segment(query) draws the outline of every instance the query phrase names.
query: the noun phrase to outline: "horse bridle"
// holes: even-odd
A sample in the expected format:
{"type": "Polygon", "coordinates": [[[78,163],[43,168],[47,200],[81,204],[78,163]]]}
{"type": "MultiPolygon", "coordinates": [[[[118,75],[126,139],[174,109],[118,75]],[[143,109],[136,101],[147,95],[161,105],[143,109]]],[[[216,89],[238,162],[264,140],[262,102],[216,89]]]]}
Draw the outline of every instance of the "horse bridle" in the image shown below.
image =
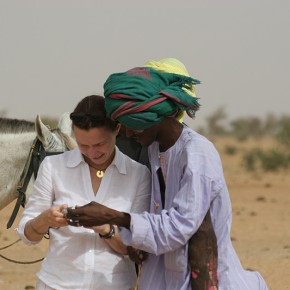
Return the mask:
{"type": "Polygon", "coordinates": [[[20,205],[24,207],[26,199],[26,191],[30,180],[33,173],[36,180],[39,167],[41,163],[46,156],[59,154],[64,152],[46,152],[43,145],[41,141],[36,137],[32,143],[28,157],[26,161],[16,189],[17,196],[17,200],[13,211],[9,220],[7,224],[7,230],[11,227],[19,211],[20,205]]]}

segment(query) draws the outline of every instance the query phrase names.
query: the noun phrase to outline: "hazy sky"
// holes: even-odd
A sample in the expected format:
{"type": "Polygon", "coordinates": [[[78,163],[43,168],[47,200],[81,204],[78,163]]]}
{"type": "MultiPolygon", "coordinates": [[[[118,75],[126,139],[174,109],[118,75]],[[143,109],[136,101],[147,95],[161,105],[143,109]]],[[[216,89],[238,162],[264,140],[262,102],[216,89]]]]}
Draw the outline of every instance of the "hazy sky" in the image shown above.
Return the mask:
{"type": "Polygon", "coordinates": [[[202,0],[198,1],[170,0],[123,1],[79,0],[36,1],[22,0],[0,0],[0,95],[1,101],[0,112],[6,112],[6,117],[34,119],[36,115],[58,117],[64,112],[71,111],[82,97],[93,93],[103,94],[102,85],[110,73],[125,71],[136,66],[141,66],[149,59],[157,60],[168,57],[178,58],[185,64],[192,77],[203,81],[196,90],[202,106],[196,117],[196,124],[204,123],[205,118],[223,105],[230,119],[255,115],[262,117],[271,112],[275,114],[290,114],[289,86],[290,82],[290,0],[202,0]]]}

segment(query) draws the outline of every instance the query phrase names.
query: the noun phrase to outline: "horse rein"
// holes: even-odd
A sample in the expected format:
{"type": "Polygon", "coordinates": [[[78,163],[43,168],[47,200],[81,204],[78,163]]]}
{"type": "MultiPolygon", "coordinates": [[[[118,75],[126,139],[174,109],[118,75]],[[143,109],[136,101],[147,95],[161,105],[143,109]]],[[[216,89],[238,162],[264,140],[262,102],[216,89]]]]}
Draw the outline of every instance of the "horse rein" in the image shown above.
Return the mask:
{"type": "MultiPolygon", "coordinates": [[[[19,264],[32,264],[43,261],[44,258],[39,259],[31,261],[20,261],[8,258],[0,254],[0,257],[10,262],[16,263],[19,264]]],[[[0,248],[0,251],[10,247],[15,244],[19,242],[20,241],[22,240],[20,239],[16,240],[16,241],[12,243],[7,246],[0,248]]]]}
{"type": "Polygon", "coordinates": [[[40,140],[36,137],[33,142],[31,146],[29,154],[24,166],[23,170],[16,188],[16,192],[18,197],[13,211],[9,220],[7,224],[7,230],[11,227],[18,213],[20,206],[24,207],[26,199],[26,191],[30,180],[33,173],[36,180],[38,170],[41,163],[46,156],[59,154],[64,152],[45,152],[43,145],[40,140]]]}
{"type": "MultiPolygon", "coordinates": [[[[36,137],[33,142],[31,146],[29,154],[24,166],[23,170],[16,188],[16,192],[18,196],[14,209],[9,220],[7,224],[7,230],[11,227],[18,213],[20,206],[24,207],[26,199],[26,191],[30,180],[33,173],[36,180],[39,167],[41,163],[45,157],[51,155],[56,155],[64,152],[45,152],[43,145],[40,140],[36,137]]],[[[10,262],[21,264],[33,264],[39,262],[41,262],[44,258],[32,261],[19,261],[12,259],[6,257],[0,254],[0,257],[10,262]]],[[[4,249],[8,248],[13,245],[20,241],[22,241],[19,239],[5,247],[0,248],[0,251],[4,249]]],[[[46,238],[50,238],[48,237],[44,236],[46,238]]]]}

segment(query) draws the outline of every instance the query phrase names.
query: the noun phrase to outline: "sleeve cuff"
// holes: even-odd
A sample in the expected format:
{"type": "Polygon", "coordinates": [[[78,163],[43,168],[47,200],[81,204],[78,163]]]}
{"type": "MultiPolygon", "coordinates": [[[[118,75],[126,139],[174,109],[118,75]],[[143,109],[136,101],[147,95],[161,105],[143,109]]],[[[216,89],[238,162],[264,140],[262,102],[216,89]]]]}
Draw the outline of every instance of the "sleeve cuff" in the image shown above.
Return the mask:
{"type": "Polygon", "coordinates": [[[146,238],[148,233],[148,224],[146,223],[146,219],[143,214],[138,214],[130,213],[131,217],[131,219],[130,230],[125,228],[121,228],[119,229],[119,233],[123,241],[126,245],[130,245],[137,248],[142,247],[142,245],[146,242],[146,238]]]}
{"type": "Polygon", "coordinates": [[[27,245],[33,245],[37,244],[42,240],[36,241],[31,241],[25,236],[24,231],[26,223],[27,222],[23,223],[17,228],[15,230],[18,235],[23,242],[27,245]]]}

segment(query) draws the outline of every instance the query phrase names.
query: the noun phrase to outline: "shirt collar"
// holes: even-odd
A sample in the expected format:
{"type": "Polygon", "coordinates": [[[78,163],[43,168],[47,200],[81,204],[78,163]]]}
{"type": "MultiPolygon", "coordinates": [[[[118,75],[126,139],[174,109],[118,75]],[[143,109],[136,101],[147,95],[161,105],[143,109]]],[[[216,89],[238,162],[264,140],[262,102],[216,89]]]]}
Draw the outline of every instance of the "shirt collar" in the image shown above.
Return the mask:
{"type": "MultiPolygon", "coordinates": [[[[125,174],[127,173],[125,159],[125,155],[119,150],[117,146],[115,146],[115,156],[110,166],[114,166],[115,165],[118,170],[121,174],[125,174]]],[[[83,156],[80,151],[79,148],[76,148],[71,151],[71,154],[67,161],[67,166],[70,168],[77,167],[79,164],[84,163],[85,163],[83,156]]]]}

